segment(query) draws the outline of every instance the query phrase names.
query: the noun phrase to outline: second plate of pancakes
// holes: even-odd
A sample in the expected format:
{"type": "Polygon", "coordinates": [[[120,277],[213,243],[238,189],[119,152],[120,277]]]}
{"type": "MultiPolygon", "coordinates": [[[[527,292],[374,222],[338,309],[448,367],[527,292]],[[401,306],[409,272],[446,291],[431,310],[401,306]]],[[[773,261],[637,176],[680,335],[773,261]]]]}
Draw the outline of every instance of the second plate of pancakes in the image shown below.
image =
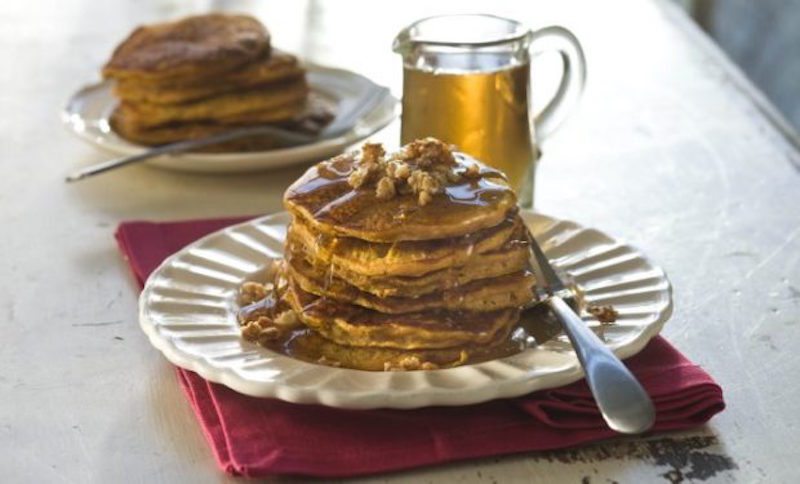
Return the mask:
{"type": "MultiPolygon", "coordinates": [[[[290,214],[279,213],[226,228],[197,241],[169,258],[151,275],[140,298],[140,324],[154,346],[173,363],[247,395],[346,408],[411,408],[434,405],[467,405],[498,398],[518,396],[532,391],[566,385],[582,377],[579,363],[565,335],[559,335],[511,356],[453,368],[424,371],[363,371],[311,363],[247,342],[240,337],[237,294],[244,282],[261,280],[283,256],[290,214]]],[[[592,317],[585,320],[618,356],[625,359],[639,352],[660,330],[672,312],[671,286],[664,272],[639,251],[598,230],[538,213],[520,212],[520,218],[538,240],[554,266],[572,278],[589,304],[611,305],[620,313],[615,324],[601,326],[592,317]]]]}
{"type": "MultiPolygon", "coordinates": [[[[393,121],[399,113],[399,101],[390,95],[371,111],[361,118],[351,130],[338,137],[296,147],[249,152],[205,153],[191,153],[156,158],[147,162],[152,165],[174,170],[194,172],[221,173],[243,172],[266,170],[323,159],[341,152],[347,147],[373,134],[393,121]]],[[[62,112],[62,119],[68,129],[85,141],[117,155],[133,155],[146,151],[148,147],[133,143],[118,135],[112,127],[111,118],[118,102],[113,93],[112,82],[106,81],[84,87],[73,95],[62,112]]],[[[376,83],[352,71],[305,63],[307,82],[312,93],[332,110],[336,116],[343,114],[339,107],[350,104],[376,83]]]]}

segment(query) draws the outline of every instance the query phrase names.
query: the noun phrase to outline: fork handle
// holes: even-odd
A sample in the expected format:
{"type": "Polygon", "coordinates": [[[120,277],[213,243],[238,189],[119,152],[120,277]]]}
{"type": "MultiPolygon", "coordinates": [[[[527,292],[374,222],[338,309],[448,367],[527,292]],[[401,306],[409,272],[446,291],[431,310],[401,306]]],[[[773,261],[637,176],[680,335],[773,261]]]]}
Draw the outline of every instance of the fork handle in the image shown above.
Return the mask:
{"type": "Polygon", "coordinates": [[[655,411],[652,401],[641,385],[627,368],[570,307],[558,295],[548,298],[547,303],[562,324],[584,370],[589,387],[603,416],[609,427],[618,432],[628,434],[642,433],[652,427],[655,419],[655,411]]]}
{"type": "Polygon", "coordinates": [[[312,136],[271,126],[254,126],[224,132],[198,139],[186,140],[172,143],[148,149],[144,152],[107,161],[78,170],[66,177],[66,182],[73,182],[127,165],[144,161],[159,156],[170,154],[176,154],[211,145],[255,135],[272,135],[290,144],[298,144],[310,142],[316,138],[312,136]]]}

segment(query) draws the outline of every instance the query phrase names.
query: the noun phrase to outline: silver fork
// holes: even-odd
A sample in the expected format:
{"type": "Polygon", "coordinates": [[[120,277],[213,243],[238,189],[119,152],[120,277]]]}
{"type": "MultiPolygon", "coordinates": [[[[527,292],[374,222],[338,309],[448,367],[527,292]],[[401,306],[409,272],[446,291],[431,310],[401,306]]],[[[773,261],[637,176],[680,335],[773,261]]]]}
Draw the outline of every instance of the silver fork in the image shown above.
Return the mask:
{"type": "Polygon", "coordinates": [[[181,153],[203,147],[256,135],[271,136],[284,142],[286,146],[293,146],[337,137],[351,130],[360,118],[370,112],[382,102],[389,94],[389,90],[381,86],[372,86],[358,99],[345,109],[344,113],[335,119],[317,135],[311,135],[286,130],[278,127],[266,125],[237,128],[214,135],[198,139],[177,142],[152,148],[140,153],[110,160],[77,170],[66,177],[65,182],[73,182],[126,166],[144,161],[158,156],[181,153]]]}
{"type": "Polygon", "coordinates": [[[655,419],[655,411],[652,401],[638,381],[624,365],[584,322],[578,314],[578,307],[575,292],[567,286],[557,274],[531,233],[530,237],[533,254],[531,261],[537,280],[538,303],[547,305],[559,320],[573,347],[584,370],[587,382],[604,419],[610,428],[620,433],[633,434],[645,432],[652,427],[655,419]]]}

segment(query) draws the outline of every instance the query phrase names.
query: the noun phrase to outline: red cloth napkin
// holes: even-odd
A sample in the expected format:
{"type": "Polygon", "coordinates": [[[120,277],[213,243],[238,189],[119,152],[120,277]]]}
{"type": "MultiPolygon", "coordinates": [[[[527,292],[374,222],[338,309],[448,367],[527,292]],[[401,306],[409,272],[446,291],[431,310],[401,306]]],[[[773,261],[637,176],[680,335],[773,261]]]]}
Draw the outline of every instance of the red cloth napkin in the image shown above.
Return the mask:
{"type": "MultiPolygon", "coordinates": [[[[345,410],[313,405],[296,405],[277,400],[252,398],[207,381],[190,371],[178,369],[179,380],[197,416],[220,467],[232,475],[259,477],[280,474],[294,474],[325,477],[343,477],[398,470],[464,459],[530,451],[557,449],[614,437],[615,433],[606,427],[584,381],[520,397],[461,407],[434,407],[411,410],[345,410]]],[[[653,432],[691,428],[704,423],[725,407],[721,389],[706,372],[688,360],[663,338],[657,336],[644,350],[625,362],[654,399],[658,417],[653,432]]],[[[132,222],[121,224],[116,234],[119,246],[140,285],[163,259],[199,237],[245,218],[164,223],[132,222]]]]}

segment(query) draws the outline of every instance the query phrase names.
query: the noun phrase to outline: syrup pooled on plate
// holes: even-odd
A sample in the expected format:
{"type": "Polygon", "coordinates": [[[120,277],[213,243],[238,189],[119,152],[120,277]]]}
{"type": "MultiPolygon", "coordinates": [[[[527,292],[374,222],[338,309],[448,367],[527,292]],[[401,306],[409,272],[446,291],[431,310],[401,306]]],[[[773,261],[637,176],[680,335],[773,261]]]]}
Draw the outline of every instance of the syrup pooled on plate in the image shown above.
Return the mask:
{"type": "MultiPolygon", "coordinates": [[[[304,325],[292,324],[279,331],[258,338],[261,331],[251,332],[255,337],[250,339],[275,352],[307,362],[337,367],[374,371],[384,371],[387,363],[415,357],[421,361],[436,362],[437,367],[445,367],[457,361],[458,365],[473,364],[507,357],[518,353],[531,346],[543,344],[561,333],[561,326],[543,304],[523,311],[518,322],[505,338],[489,346],[478,345],[434,350],[400,351],[389,348],[370,348],[340,345],[326,339],[304,325]]],[[[242,306],[239,312],[239,321],[243,328],[259,326],[259,318],[266,316],[273,318],[285,311],[273,291],[262,299],[242,306]]],[[[270,283],[262,284],[250,282],[264,287],[270,287],[270,283]]]]}

